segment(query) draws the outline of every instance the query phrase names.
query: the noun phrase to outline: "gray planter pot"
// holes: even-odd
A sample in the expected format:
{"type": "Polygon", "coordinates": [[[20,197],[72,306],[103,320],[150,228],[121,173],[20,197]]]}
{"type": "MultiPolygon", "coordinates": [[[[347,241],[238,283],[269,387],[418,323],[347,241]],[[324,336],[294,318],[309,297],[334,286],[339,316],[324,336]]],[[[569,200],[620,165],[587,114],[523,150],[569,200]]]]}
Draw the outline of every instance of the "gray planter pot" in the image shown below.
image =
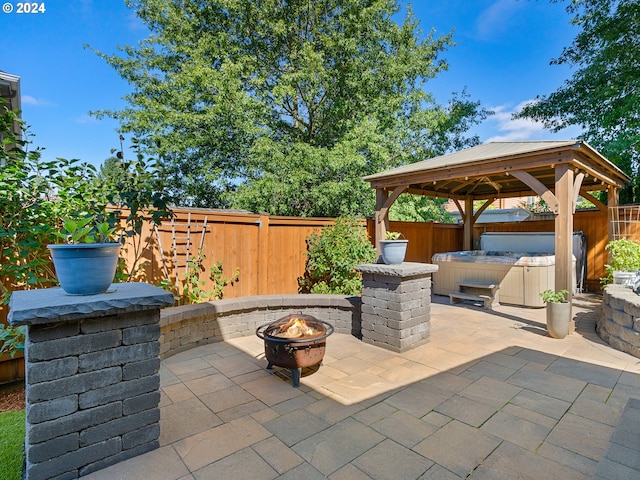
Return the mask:
{"type": "Polygon", "coordinates": [[[69,295],[92,295],[106,292],[114,279],[121,243],[97,243],[95,244],[59,244],[48,245],[58,280],[63,290],[69,295]]]}
{"type": "Polygon", "coordinates": [[[381,252],[382,259],[385,264],[391,265],[403,263],[405,258],[408,240],[380,240],[381,252]]]}
{"type": "Polygon", "coordinates": [[[565,338],[568,335],[571,321],[571,303],[567,302],[561,303],[547,303],[546,309],[547,331],[552,338],[561,339],[565,338]]]}

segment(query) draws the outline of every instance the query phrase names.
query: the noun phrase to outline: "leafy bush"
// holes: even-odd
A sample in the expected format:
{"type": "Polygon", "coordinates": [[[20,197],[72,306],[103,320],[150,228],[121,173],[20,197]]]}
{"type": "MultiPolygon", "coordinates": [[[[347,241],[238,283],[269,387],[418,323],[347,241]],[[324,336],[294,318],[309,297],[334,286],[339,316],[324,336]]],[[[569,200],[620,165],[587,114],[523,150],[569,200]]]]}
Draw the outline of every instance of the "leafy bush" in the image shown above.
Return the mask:
{"type": "Polygon", "coordinates": [[[362,288],[362,282],[361,275],[354,268],[359,264],[376,262],[376,252],[368,237],[366,229],[355,220],[343,217],[339,217],[334,225],[325,227],[321,233],[313,233],[307,239],[307,257],[305,273],[298,281],[300,293],[338,294],[347,295],[360,295],[362,288]]]}
{"type": "Polygon", "coordinates": [[[7,326],[0,324],[0,354],[5,353],[9,353],[12,359],[17,352],[24,352],[25,346],[25,337],[26,327],[22,326],[17,327],[7,326]]]}
{"type": "Polygon", "coordinates": [[[161,176],[157,165],[145,163],[139,155],[137,161],[123,162],[123,169],[117,180],[112,182],[100,181],[95,166],[75,160],[58,159],[51,161],[41,161],[40,148],[31,149],[31,137],[25,125],[16,115],[0,102],[0,302],[7,304],[11,291],[49,286],[55,283],[55,275],[46,245],[55,242],[64,227],[64,219],[98,219],[112,227],[120,224],[121,211],[126,209],[128,213],[119,231],[133,245],[135,262],[128,273],[120,271],[118,279],[131,280],[147,240],[141,238],[142,225],[147,218],[156,223],[171,215],[166,197],[162,193],[161,176]]]}
{"type": "Polygon", "coordinates": [[[610,253],[610,263],[605,265],[607,276],[600,279],[601,285],[606,285],[613,282],[613,272],[618,271],[635,272],[640,270],[640,243],[623,238],[621,239],[612,241],[607,244],[605,248],[610,253]]]}

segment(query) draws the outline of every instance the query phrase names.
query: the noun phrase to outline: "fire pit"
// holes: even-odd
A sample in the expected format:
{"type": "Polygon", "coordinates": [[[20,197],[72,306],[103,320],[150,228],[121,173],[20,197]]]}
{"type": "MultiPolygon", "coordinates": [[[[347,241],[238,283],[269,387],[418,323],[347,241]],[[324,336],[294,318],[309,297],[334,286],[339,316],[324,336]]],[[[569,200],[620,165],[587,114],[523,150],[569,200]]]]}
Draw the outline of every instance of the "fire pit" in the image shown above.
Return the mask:
{"type": "Polygon", "coordinates": [[[276,321],[259,326],[256,330],[256,335],[264,340],[266,357],[268,362],[267,368],[270,369],[274,366],[289,368],[291,372],[293,386],[298,388],[302,368],[313,366],[321,363],[325,352],[326,338],[334,332],[333,326],[310,315],[298,314],[290,314],[276,321]]]}

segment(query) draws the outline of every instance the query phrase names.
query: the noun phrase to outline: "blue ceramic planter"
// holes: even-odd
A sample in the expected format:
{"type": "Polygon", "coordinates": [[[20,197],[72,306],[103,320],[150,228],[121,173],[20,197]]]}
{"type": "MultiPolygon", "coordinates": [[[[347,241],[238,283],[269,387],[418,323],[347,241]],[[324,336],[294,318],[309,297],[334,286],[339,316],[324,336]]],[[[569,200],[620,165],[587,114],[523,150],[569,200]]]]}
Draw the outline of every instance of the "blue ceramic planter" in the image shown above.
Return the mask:
{"type": "Polygon", "coordinates": [[[114,279],[121,243],[97,243],[95,244],[55,244],[46,246],[49,248],[58,280],[63,290],[69,295],[92,295],[106,292],[114,279]]]}
{"type": "Polygon", "coordinates": [[[408,240],[380,240],[381,251],[381,255],[384,263],[390,265],[400,264],[403,263],[405,257],[408,240]]]}

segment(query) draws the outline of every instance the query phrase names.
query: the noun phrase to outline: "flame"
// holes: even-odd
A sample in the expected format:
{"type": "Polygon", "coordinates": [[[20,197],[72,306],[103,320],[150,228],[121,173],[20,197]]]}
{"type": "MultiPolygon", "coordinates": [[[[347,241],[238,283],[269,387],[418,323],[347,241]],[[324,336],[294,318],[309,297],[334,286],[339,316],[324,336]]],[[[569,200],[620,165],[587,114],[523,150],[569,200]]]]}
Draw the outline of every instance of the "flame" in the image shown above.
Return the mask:
{"type": "Polygon", "coordinates": [[[277,331],[272,334],[275,336],[285,338],[294,338],[311,335],[315,335],[317,333],[315,329],[309,326],[306,321],[297,317],[293,317],[287,322],[279,326],[277,331]]]}

